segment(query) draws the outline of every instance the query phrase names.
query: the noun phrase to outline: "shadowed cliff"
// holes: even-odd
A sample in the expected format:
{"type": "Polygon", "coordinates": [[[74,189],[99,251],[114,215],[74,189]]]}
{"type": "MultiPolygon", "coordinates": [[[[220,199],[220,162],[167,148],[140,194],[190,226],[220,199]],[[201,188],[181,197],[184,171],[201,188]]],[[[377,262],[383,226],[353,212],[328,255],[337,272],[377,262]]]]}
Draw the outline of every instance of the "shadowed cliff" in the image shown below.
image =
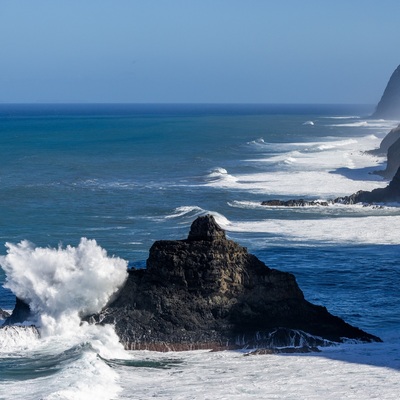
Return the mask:
{"type": "Polygon", "coordinates": [[[382,96],[372,117],[372,118],[395,119],[393,120],[400,119],[400,66],[398,66],[391,76],[382,96]]]}

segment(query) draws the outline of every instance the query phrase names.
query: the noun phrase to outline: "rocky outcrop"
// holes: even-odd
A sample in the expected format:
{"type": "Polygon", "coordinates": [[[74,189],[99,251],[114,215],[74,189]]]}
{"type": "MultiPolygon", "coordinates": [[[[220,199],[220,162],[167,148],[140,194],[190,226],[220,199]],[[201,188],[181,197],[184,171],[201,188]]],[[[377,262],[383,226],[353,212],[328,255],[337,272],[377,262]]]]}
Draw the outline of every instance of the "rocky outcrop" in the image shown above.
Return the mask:
{"type": "Polygon", "coordinates": [[[371,116],[374,118],[395,119],[400,119],[400,65],[393,73],[389,80],[381,99],[377,106],[375,113],[371,116]]]}
{"type": "Polygon", "coordinates": [[[4,322],[4,325],[11,325],[24,322],[30,318],[31,312],[29,305],[22,300],[17,297],[16,299],[16,303],[13,311],[11,315],[8,315],[4,322]]]}
{"type": "Polygon", "coordinates": [[[0,308],[0,320],[2,320],[7,318],[11,315],[8,312],[0,308]]]}
{"type": "Polygon", "coordinates": [[[360,191],[353,195],[355,203],[367,203],[371,204],[382,203],[395,203],[400,202],[400,168],[398,168],[396,173],[391,181],[387,187],[375,189],[371,191],[360,191]]]}
{"type": "Polygon", "coordinates": [[[329,201],[312,200],[298,199],[293,199],[285,201],[286,200],[272,199],[274,200],[270,200],[264,201],[260,204],[265,206],[286,207],[297,207],[318,206],[328,206],[328,205],[333,203],[333,200],[329,201]]]}
{"type": "Polygon", "coordinates": [[[398,127],[392,129],[383,139],[380,144],[379,148],[369,151],[368,153],[376,155],[386,155],[388,151],[390,146],[391,146],[397,141],[400,139],[400,125],[396,126],[398,127]]]}
{"type": "Polygon", "coordinates": [[[374,155],[387,155],[387,162],[386,169],[384,170],[375,171],[375,173],[382,176],[386,179],[392,179],[400,165],[400,125],[393,129],[385,136],[380,144],[379,148],[367,152],[374,155]]]}
{"type": "Polygon", "coordinates": [[[126,283],[115,300],[100,313],[87,318],[91,323],[114,324],[116,332],[127,349],[171,350],[210,349],[224,349],[248,347],[312,347],[341,341],[345,338],[358,339],[364,341],[379,341],[380,339],[348,324],[341,319],[330,314],[324,307],[311,304],[305,299],[292,274],[269,268],[255,256],[248,253],[246,249],[225,237],[225,233],[216,223],[212,216],[203,216],[194,221],[187,239],[170,241],[166,240],[155,242],[151,248],[146,269],[131,269],[126,283]]]}
{"type": "Polygon", "coordinates": [[[388,149],[387,154],[387,165],[385,170],[381,171],[377,171],[377,173],[381,175],[387,179],[391,179],[395,174],[400,166],[400,138],[392,144],[390,146],[388,149]]]}
{"type": "Polygon", "coordinates": [[[330,200],[324,201],[312,200],[308,201],[303,199],[296,199],[284,201],[285,200],[271,200],[263,201],[260,205],[269,206],[291,207],[318,206],[327,206],[331,204],[355,204],[359,203],[368,204],[395,203],[400,202],[400,167],[398,167],[397,171],[387,187],[375,189],[371,191],[363,191],[361,190],[351,195],[340,197],[330,200]]]}

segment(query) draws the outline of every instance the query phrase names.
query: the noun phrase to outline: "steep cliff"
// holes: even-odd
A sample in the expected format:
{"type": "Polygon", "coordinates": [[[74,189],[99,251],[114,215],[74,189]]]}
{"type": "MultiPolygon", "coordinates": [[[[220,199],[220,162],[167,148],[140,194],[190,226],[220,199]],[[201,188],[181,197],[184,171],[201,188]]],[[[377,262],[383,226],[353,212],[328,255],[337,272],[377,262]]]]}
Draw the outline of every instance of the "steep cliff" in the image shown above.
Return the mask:
{"type": "Polygon", "coordinates": [[[391,76],[380,101],[377,106],[376,110],[372,117],[375,118],[393,119],[395,120],[400,119],[400,66],[398,66],[391,76]]]}

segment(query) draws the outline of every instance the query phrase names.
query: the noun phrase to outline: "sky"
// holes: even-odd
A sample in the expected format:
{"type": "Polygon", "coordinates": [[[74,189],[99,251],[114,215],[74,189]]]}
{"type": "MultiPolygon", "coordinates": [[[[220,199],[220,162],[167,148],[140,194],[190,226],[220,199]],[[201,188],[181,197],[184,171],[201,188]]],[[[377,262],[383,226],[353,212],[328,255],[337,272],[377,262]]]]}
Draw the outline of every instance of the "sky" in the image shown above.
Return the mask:
{"type": "Polygon", "coordinates": [[[0,103],[330,103],[377,104],[392,73],[400,63],[399,0],[34,0],[0,0],[0,103]]]}

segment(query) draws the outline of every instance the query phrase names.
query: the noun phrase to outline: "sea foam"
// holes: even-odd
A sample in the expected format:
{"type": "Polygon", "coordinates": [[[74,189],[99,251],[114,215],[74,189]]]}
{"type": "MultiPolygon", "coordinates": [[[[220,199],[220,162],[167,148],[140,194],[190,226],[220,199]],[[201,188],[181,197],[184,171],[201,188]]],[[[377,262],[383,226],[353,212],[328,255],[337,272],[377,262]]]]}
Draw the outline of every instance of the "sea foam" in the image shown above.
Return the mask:
{"type": "Polygon", "coordinates": [[[119,258],[108,257],[106,251],[97,245],[96,241],[82,238],[77,247],[68,246],[64,248],[60,247],[56,249],[35,247],[32,243],[25,240],[17,244],[7,243],[7,255],[0,257],[0,263],[7,275],[5,287],[10,289],[15,295],[29,304],[34,315],[33,321],[39,328],[43,336],[70,331],[80,324],[81,317],[101,310],[124,282],[127,276],[127,262],[119,258]]]}

